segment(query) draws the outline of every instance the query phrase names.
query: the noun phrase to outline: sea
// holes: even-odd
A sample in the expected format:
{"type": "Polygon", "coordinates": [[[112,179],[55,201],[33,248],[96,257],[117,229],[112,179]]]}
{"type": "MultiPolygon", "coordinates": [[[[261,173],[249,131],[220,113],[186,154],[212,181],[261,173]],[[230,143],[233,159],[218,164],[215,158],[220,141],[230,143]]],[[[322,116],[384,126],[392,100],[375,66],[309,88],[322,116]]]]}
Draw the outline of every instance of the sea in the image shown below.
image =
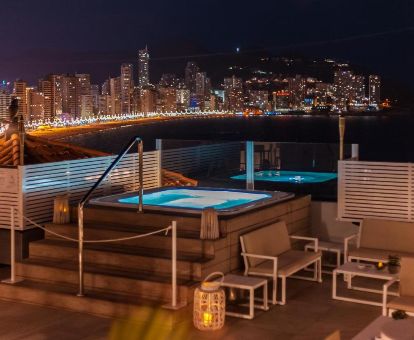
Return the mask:
{"type": "MultiPolygon", "coordinates": [[[[118,153],[128,142],[132,138],[139,135],[144,141],[145,150],[150,150],[155,148],[157,138],[167,141],[179,147],[181,141],[198,141],[202,142],[229,141],[247,141],[289,143],[302,144],[339,144],[338,116],[308,116],[284,115],[282,116],[219,117],[193,118],[164,121],[158,121],[153,123],[140,125],[130,125],[68,137],[64,141],[91,148],[111,153],[118,153]]],[[[359,144],[359,160],[375,161],[414,162],[414,113],[361,116],[346,116],[345,135],[344,144],[359,144]]]]}

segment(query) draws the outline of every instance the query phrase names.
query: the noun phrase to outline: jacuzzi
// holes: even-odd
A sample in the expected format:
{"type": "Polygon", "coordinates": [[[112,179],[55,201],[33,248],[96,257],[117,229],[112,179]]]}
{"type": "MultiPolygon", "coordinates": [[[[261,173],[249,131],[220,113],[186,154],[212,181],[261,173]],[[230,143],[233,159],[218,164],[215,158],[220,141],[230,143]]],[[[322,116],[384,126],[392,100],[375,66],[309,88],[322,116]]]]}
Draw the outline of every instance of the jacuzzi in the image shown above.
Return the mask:
{"type": "MultiPolygon", "coordinates": [[[[214,188],[192,187],[164,187],[145,191],[143,196],[144,210],[183,213],[200,214],[203,209],[208,208],[214,208],[220,215],[224,215],[244,212],[253,209],[270,205],[287,200],[294,197],[294,194],[277,191],[252,191],[214,188]]],[[[89,204],[104,206],[128,208],[137,209],[139,199],[137,191],[92,199],[89,204]]]]}
{"type": "MultiPolygon", "coordinates": [[[[302,184],[306,184],[321,183],[337,179],[337,173],[315,172],[292,171],[276,170],[266,170],[264,171],[258,171],[254,173],[254,180],[257,181],[276,182],[285,183],[302,184]]],[[[246,180],[246,174],[242,174],[231,177],[231,179],[240,180],[246,180]]]]}

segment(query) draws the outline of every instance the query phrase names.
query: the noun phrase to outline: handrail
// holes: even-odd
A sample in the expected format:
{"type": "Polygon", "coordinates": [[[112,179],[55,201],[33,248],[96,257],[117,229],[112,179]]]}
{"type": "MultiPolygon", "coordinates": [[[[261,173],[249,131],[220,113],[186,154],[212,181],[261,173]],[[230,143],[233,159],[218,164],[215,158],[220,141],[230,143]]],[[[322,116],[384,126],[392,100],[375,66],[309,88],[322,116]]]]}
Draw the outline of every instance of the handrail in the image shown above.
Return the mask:
{"type": "Polygon", "coordinates": [[[102,183],[137,141],[138,145],[139,174],[139,185],[138,192],[139,196],[138,209],[138,213],[143,212],[143,143],[142,139],[136,136],[134,137],[114,160],[101,176],[88,191],[80,201],[78,205],[78,241],[79,279],[79,285],[78,296],[84,296],[83,254],[84,232],[84,222],[83,209],[89,200],[92,194],[97,188],[102,183]]]}

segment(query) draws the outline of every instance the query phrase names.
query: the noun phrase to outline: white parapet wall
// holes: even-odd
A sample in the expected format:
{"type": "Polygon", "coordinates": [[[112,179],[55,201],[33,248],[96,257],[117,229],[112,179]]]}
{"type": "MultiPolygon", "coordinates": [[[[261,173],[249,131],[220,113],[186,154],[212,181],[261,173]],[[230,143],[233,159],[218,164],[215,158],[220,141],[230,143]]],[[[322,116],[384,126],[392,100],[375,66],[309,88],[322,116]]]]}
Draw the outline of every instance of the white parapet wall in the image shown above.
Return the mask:
{"type": "MultiPolygon", "coordinates": [[[[56,196],[67,194],[71,203],[77,203],[108,167],[116,156],[106,156],[75,160],[22,166],[11,168],[0,168],[0,228],[10,229],[10,208],[14,207],[16,214],[16,230],[24,230],[33,227],[22,219],[23,215],[38,223],[44,223],[52,220],[53,212],[53,203],[56,196]]],[[[101,185],[94,196],[115,194],[120,192],[138,190],[138,154],[127,154],[115,169],[101,185]]],[[[159,151],[144,152],[144,188],[147,189],[161,186],[161,178],[160,155],[159,151]]]]}
{"type": "Polygon", "coordinates": [[[345,221],[359,221],[365,218],[370,218],[394,220],[414,222],[414,163],[377,162],[355,161],[340,161],[338,164],[338,219],[345,221]]]}

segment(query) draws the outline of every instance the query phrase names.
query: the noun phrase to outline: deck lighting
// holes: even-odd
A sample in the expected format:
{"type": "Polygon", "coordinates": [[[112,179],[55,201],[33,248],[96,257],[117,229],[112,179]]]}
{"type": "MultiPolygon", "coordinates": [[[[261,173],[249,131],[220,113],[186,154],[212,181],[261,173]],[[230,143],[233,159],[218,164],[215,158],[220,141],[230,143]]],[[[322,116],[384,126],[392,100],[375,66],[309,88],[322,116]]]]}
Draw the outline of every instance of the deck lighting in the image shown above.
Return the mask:
{"type": "Polygon", "coordinates": [[[196,328],[203,331],[218,330],[224,326],[225,318],[225,293],[223,288],[221,288],[221,283],[224,277],[224,274],[220,272],[214,272],[207,276],[201,284],[201,286],[197,288],[194,293],[194,299],[193,322],[196,328]],[[212,277],[221,276],[221,280],[209,281],[212,277]]]}

